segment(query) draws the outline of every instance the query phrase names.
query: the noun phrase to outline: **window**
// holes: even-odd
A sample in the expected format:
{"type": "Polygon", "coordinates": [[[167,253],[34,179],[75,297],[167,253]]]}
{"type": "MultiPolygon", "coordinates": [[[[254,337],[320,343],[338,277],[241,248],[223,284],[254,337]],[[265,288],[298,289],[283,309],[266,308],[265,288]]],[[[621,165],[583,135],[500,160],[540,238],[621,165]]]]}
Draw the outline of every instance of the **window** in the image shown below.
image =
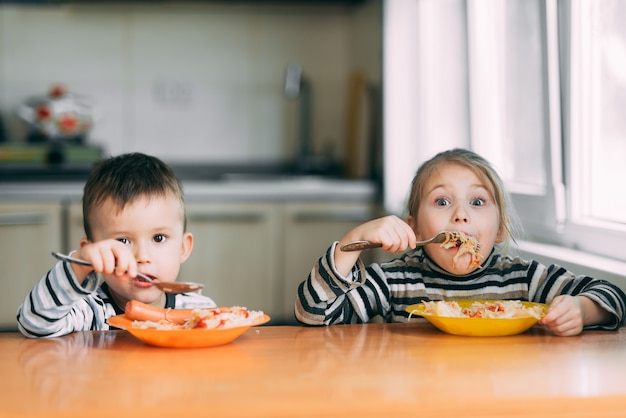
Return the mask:
{"type": "Polygon", "coordinates": [[[565,236],[576,246],[597,253],[604,253],[620,259],[626,259],[626,191],[622,185],[626,175],[626,123],[623,116],[623,110],[626,104],[626,28],[622,23],[626,17],[626,2],[622,0],[577,0],[563,4],[569,56],[565,67],[569,72],[567,81],[565,119],[568,130],[565,138],[568,149],[566,159],[570,162],[568,173],[569,192],[568,197],[569,221],[565,236]]]}
{"type": "Polygon", "coordinates": [[[502,177],[523,223],[527,239],[535,239],[560,244],[560,234],[566,218],[562,157],[562,147],[557,12],[555,1],[530,0],[515,0],[504,2],[496,0],[469,0],[468,5],[468,37],[470,84],[471,147],[492,162],[502,177]]]}
{"type": "Polygon", "coordinates": [[[465,0],[427,0],[423,1],[407,0],[387,0],[383,3],[384,129],[384,200],[386,211],[403,216],[406,200],[412,179],[419,165],[436,153],[447,148],[469,146],[469,116],[468,112],[466,19],[465,0]]]}
{"type": "Polygon", "coordinates": [[[545,193],[549,178],[545,165],[546,154],[543,146],[549,139],[546,99],[543,82],[546,71],[545,51],[542,25],[541,0],[506,1],[489,1],[479,0],[469,2],[468,12],[470,92],[470,111],[472,123],[472,147],[497,166],[499,173],[507,183],[509,190],[538,195],[545,193]]]}
{"type": "Polygon", "coordinates": [[[622,192],[618,179],[626,176],[626,144],[626,124],[620,113],[626,102],[626,93],[623,86],[626,80],[626,30],[619,25],[626,17],[626,2],[622,0],[597,1],[589,0],[556,1],[516,0],[507,2],[474,0],[468,3],[468,29],[472,138],[472,147],[496,165],[513,197],[528,238],[563,245],[617,258],[626,258],[626,193],[622,192]]]}
{"type": "Polygon", "coordinates": [[[502,176],[523,224],[526,239],[561,245],[626,261],[626,191],[622,184],[626,178],[626,119],[621,114],[626,105],[626,15],[626,0],[470,0],[443,2],[436,0],[389,0],[384,3],[385,161],[385,206],[393,213],[399,199],[398,184],[405,193],[415,166],[438,151],[456,146],[469,146],[490,160],[502,176]],[[450,67],[467,75],[464,79],[458,72],[448,79],[450,67]],[[399,177],[393,171],[412,166],[399,177]],[[465,15],[464,24],[449,16],[465,15]],[[466,30],[463,41],[459,43],[459,30],[466,30]],[[449,56],[468,58],[450,61],[449,56]],[[463,136],[463,129],[470,131],[468,137],[463,136]]]}

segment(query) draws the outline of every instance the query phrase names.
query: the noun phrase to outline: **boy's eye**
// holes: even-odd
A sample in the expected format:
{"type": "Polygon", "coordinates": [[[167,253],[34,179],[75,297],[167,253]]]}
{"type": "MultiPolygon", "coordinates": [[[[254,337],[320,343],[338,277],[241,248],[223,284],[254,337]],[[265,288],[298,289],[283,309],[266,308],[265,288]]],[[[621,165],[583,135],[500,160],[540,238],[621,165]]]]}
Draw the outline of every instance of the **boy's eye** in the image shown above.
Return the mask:
{"type": "Polygon", "coordinates": [[[446,206],[450,204],[449,200],[445,198],[439,198],[435,200],[435,204],[438,206],[446,206]]]}
{"type": "Polygon", "coordinates": [[[484,206],[485,202],[485,200],[481,198],[475,198],[471,200],[470,203],[473,206],[484,206]]]}
{"type": "Polygon", "coordinates": [[[154,236],[153,240],[158,243],[163,242],[167,239],[166,238],[165,235],[161,234],[158,234],[154,236]]]}
{"type": "Polygon", "coordinates": [[[129,245],[130,244],[130,240],[126,238],[118,238],[117,240],[121,242],[126,245],[129,245]]]}

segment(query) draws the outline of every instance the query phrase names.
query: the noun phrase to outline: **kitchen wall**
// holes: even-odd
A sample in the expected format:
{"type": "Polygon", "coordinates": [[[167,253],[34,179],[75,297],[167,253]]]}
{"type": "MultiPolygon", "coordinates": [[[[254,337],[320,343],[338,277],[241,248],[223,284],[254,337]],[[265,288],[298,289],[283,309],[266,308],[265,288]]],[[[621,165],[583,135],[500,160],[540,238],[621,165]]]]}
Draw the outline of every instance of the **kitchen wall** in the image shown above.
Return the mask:
{"type": "Polygon", "coordinates": [[[45,93],[52,83],[64,82],[71,91],[92,97],[100,114],[89,143],[102,145],[108,154],[134,151],[148,152],[172,162],[208,162],[274,160],[287,159],[294,155],[298,131],[298,100],[287,99],[284,94],[285,71],[288,64],[299,63],[312,87],[312,138],[315,153],[327,153],[337,158],[344,157],[347,104],[347,80],[354,70],[364,71],[369,82],[379,86],[381,78],[381,0],[369,0],[356,5],[305,4],[284,2],[280,5],[220,2],[109,4],[98,1],[97,5],[78,3],[49,6],[0,5],[0,111],[10,140],[24,140],[25,128],[15,115],[15,108],[28,97],[45,93]]]}

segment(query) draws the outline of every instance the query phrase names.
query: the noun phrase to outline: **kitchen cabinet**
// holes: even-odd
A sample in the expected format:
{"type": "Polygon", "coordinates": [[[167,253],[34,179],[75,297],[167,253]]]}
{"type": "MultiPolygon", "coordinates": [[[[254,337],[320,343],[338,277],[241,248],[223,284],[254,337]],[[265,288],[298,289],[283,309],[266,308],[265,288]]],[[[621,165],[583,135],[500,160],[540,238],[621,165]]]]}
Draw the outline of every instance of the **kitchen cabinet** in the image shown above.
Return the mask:
{"type": "Polygon", "coordinates": [[[62,205],[58,202],[0,202],[0,264],[3,278],[0,282],[0,329],[17,329],[16,313],[19,306],[33,286],[50,268],[55,263],[50,252],[61,248],[63,239],[62,222],[62,205]]]}
{"type": "MultiPolygon", "coordinates": [[[[274,308],[279,302],[277,295],[280,285],[280,276],[276,262],[278,258],[280,225],[279,208],[275,203],[256,202],[232,203],[227,202],[213,203],[192,202],[186,204],[187,218],[187,230],[194,235],[194,249],[187,261],[182,265],[178,280],[203,283],[206,287],[201,291],[222,306],[243,306],[264,311],[269,314],[277,312],[274,308]]],[[[71,203],[68,210],[69,244],[67,251],[77,248],[84,233],[82,218],[82,207],[80,203],[71,203]]]]}
{"type": "MultiPolygon", "coordinates": [[[[373,204],[364,202],[324,202],[306,203],[297,202],[284,204],[283,242],[282,267],[281,271],[283,279],[281,293],[283,319],[295,321],[294,314],[294,307],[298,285],[306,278],[317,259],[322,256],[333,241],[341,239],[349,230],[374,217],[375,208],[373,204]]],[[[367,252],[362,254],[367,257],[367,252]]]]}
{"type": "Polygon", "coordinates": [[[277,295],[280,284],[280,276],[277,264],[280,251],[280,226],[279,207],[276,203],[256,202],[234,203],[198,203],[187,203],[188,229],[194,236],[194,247],[191,255],[181,268],[179,280],[204,283],[205,287],[202,292],[213,299],[219,306],[231,306],[236,305],[264,311],[274,318],[281,315],[275,308],[279,303],[277,295]]]}
{"type": "Polygon", "coordinates": [[[66,242],[64,242],[64,250],[66,254],[79,248],[81,239],[85,237],[84,227],[83,226],[82,203],[78,202],[73,202],[67,204],[66,219],[66,228],[67,226],[66,242]]]}
{"type": "MultiPolygon", "coordinates": [[[[186,229],[194,235],[194,246],[191,256],[181,267],[179,280],[203,283],[206,287],[201,291],[222,306],[242,306],[263,311],[272,317],[272,323],[295,323],[293,313],[297,287],[307,276],[315,261],[322,255],[333,240],[338,240],[349,230],[374,216],[375,204],[366,202],[249,202],[218,202],[214,203],[188,202],[186,206],[188,223],[186,229]]],[[[83,234],[81,204],[75,202],[69,206],[68,215],[70,250],[77,247],[83,234]]]]}
{"type": "MultiPolygon", "coordinates": [[[[221,306],[237,305],[264,311],[271,316],[273,324],[295,323],[293,311],[298,283],[306,279],[309,270],[333,240],[339,240],[348,230],[365,221],[374,218],[379,207],[375,188],[368,182],[297,178],[296,179],[207,182],[186,182],[185,186],[188,229],[194,236],[194,247],[191,255],[181,268],[179,280],[205,283],[203,292],[221,306]]],[[[3,304],[0,309],[4,309],[0,324],[14,325],[15,311],[32,286],[54,264],[50,251],[68,252],[77,249],[84,235],[81,198],[82,184],[33,185],[27,187],[0,183],[0,218],[19,224],[19,231],[12,225],[0,225],[0,239],[3,246],[2,265],[7,274],[0,285],[2,296],[9,295],[15,306],[3,304]],[[20,214],[21,221],[12,220],[13,214],[20,214]],[[20,283],[10,282],[20,274],[20,283]]],[[[363,252],[363,257],[370,258],[376,251],[363,252]]]]}
{"type": "Polygon", "coordinates": [[[371,218],[374,212],[374,205],[370,203],[352,202],[247,202],[243,203],[192,203],[187,205],[188,229],[194,236],[194,251],[181,270],[180,279],[205,283],[203,293],[213,298],[217,304],[224,306],[238,305],[262,310],[271,316],[274,323],[291,323],[295,321],[293,311],[298,284],[307,277],[309,270],[334,239],[339,239],[350,229],[371,218]]]}

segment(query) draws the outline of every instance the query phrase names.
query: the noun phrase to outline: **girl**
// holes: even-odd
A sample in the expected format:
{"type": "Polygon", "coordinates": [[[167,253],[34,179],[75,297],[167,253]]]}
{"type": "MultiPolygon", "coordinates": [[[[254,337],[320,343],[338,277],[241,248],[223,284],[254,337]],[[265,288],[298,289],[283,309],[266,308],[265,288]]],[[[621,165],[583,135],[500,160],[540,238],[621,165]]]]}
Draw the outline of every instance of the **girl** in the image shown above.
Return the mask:
{"type": "Polygon", "coordinates": [[[299,286],[295,309],[296,317],[301,323],[313,325],[367,322],[378,315],[388,322],[407,322],[409,314],[405,310],[406,306],[430,300],[467,299],[495,299],[518,300],[546,303],[551,307],[540,322],[557,335],[570,336],[591,328],[614,330],[624,323],[626,308],[626,296],[620,288],[606,281],[576,275],[557,265],[545,266],[536,261],[503,255],[500,251],[514,239],[509,200],[499,176],[484,158],[468,150],[454,149],[438,154],[421,166],[413,179],[408,205],[408,216],[406,222],[394,216],[389,216],[367,222],[348,232],[340,242],[335,242],[317,262],[306,280],[299,286]],[[459,247],[445,248],[436,243],[416,248],[416,241],[430,238],[441,231],[461,232],[478,240],[482,257],[480,265],[474,262],[471,253],[458,254],[459,247]],[[382,244],[383,251],[399,253],[411,249],[399,258],[365,268],[358,251],[345,252],[340,249],[344,243],[365,240],[382,244]]]}

